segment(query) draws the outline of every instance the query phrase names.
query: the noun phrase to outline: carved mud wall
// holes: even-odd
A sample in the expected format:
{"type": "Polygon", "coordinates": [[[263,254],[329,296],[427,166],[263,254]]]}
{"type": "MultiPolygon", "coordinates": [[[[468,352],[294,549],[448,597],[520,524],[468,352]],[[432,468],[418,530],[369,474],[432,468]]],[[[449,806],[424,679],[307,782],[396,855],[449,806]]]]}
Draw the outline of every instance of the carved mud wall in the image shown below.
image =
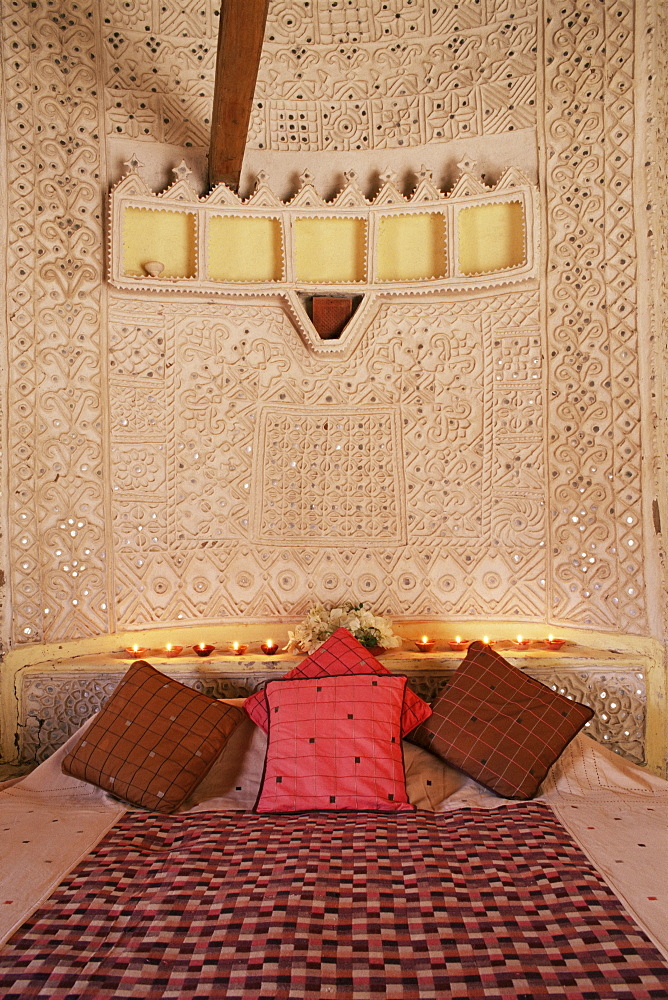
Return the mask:
{"type": "MultiPolygon", "coordinates": [[[[536,118],[537,3],[512,0],[471,0],[430,3],[416,0],[271,0],[267,29],[248,140],[254,149],[299,151],[383,149],[483,135],[495,135],[535,125],[536,118]]],[[[153,139],[180,145],[208,146],[210,101],[213,87],[217,23],[215,5],[191,0],[102,0],[107,120],[110,134],[153,139]]]]}
{"type": "MultiPolygon", "coordinates": [[[[668,48],[665,41],[668,36],[668,9],[664,3],[650,4],[645,12],[642,74],[647,83],[647,100],[642,109],[645,127],[641,159],[643,174],[647,181],[647,233],[644,258],[648,282],[646,286],[646,301],[651,312],[652,341],[656,344],[651,373],[651,403],[654,421],[651,452],[655,481],[652,496],[652,532],[662,560],[664,591],[668,592],[668,556],[665,539],[665,527],[668,523],[668,241],[668,161],[665,154],[668,131],[668,48]]],[[[664,600],[661,615],[663,637],[668,636],[668,601],[664,600]]]]}
{"type": "Polygon", "coordinates": [[[395,616],[516,618],[646,634],[648,629],[642,499],[634,199],[634,5],[620,2],[519,4],[511,0],[427,4],[420,0],[368,0],[351,5],[275,0],[249,137],[254,150],[290,149],[302,170],[310,152],[379,149],[440,143],[445,162],[452,138],[503,135],[535,127],[543,159],[545,281],[478,297],[439,296],[385,301],[372,316],[354,355],[344,363],[312,356],[276,304],[244,301],[214,302],[109,290],[104,277],[103,209],[115,144],[132,139],[145,160],[163,143],[199,148],[207,144],[216,32],[213,5],[191,0],[12,0],[2,6],[7,195],[7,480],[11,614],[3,632],[14,644],[67,639],[153,624],[300,615],[312,599],[333,600],[354,594],[395,616]]]}
{"type": "Polygon", "coordinates": [[[119,626],[234,616],[271,617],[284,612],[302,614],[312,599],[339,601],[352,591],[393,614],[413,616],[474,615],[483,606],[500,615],[544,616],[546,557],[540,342],[535,291],[454,304],[446,300],[379,305],[370,326],[348,361],[313,358],[279,306],[228,305],[223,318],[218,303],[138,303],[112,294],[110,304],[112,510],[116,527],[117,581],[116,606],[119,626]]]}

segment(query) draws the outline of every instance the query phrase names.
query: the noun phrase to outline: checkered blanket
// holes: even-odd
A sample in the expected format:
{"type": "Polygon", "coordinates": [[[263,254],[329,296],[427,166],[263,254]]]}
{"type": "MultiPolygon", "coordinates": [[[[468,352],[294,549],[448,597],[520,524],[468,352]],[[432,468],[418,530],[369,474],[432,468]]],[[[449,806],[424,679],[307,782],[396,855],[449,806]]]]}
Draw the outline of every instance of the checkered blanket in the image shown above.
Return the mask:
{"type": "Polygon", "coordinates": [[[668,967],[544,803],[528,803],[495,810],[464,809],[448,814],[313,813],[289,815],[199,813],[176,816],[127,813],[0,952],[0,995],[5,999],[94,1000],[136,998],[226,998],[230,1000],[358,1000],[379,997],[407,1000],[555,998],[571,1000],[668,998],[668,967]]]}

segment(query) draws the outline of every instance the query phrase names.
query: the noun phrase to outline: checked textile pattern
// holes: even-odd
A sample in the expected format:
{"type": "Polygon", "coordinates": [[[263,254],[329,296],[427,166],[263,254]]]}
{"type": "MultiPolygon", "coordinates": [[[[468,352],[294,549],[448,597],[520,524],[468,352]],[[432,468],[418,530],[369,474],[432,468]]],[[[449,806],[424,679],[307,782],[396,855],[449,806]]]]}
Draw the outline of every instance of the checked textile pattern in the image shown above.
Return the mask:
{"type": "Polygon", "coordinates": [[[179,816],[128,813],[9,942],[0,959],[0,994],[7,1000],[39,998],[74,1000],[222,996],[235,1000],[395,997],[404,1000],[531,998],[646,1000],[668,996],[668,967],[545,804],[532,803],[489,811],[465,809],[449,815],[401,814],[388,819],[375,813],[327,813],[269,816],[204,813],[179,816]]]}

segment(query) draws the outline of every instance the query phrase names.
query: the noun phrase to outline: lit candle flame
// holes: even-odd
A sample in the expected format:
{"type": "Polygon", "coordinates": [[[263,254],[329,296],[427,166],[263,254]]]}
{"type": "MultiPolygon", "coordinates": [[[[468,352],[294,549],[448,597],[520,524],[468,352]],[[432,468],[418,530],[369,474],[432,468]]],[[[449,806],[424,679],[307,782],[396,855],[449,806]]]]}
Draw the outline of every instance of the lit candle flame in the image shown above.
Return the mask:
{"type": "Polygon", "coordinates": [[[132,648],[133,648],[133,652],[137,653],[139,649],[139,648],[138,644],[134,644],[132,648]]]}
{"type": "Polygon", "coordinates": [[[456,636],[455,638],[455,642],[458,644],[462,643],[460,642],[462,641],[460,636],[456,636]]]}
{"type": "Polygon", "coordinates": [[[270,647],[272,647],[274,644],[271,638],[266,640],[266,645],[270,647]]]}
{"type": "Polygon", "coordinates": [[[235,641],[233,644],[233,648],[235,651],[239,649],[239,642],[235,641]]]}
{"type": "Polygon", "coordinates": [[[523,642],[523,638],[522,635],[518,634],[517,637],[517,642],[521,644],[523,642]]]}
{"type": "Polygon", "coordinates": [[[551,635],[548,635],[548,641],[551,642],[553,641],[553,635],[549,634],[551,635]]]}
{"type": "Polygon", "coordinates": [[[428,643],[429,641],[428,636],[424,635],[421,640],[422,643],[428,643]]]}
{"type": "Polygon", "coordinates": [[[167,642],[166,647],[167,652],[170,652],[172,649],[172,644],[167,642]]]}
{"type": "Polygon", "coordinates": [[[200,643],[199,646],[200,649],[204,651],[205,645],[204,643],[200,643]]]}
{"type": "Polygon", "coordinates": [[[489,637],[484,635],[482,640],[484,644],[489,644],[489,637]]]}

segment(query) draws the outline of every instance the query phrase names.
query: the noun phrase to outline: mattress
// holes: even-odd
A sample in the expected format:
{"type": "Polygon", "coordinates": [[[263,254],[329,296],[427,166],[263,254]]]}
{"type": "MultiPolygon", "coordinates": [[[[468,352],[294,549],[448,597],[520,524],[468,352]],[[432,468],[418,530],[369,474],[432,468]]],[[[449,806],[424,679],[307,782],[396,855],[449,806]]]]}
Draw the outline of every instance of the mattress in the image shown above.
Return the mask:
{"type": "Polygon", "coordinates": [[[571,743],[533,801],[508,803],[415,747],[406,746],[407,776],[415,813],[314,812],[292,815],[258,815],[250,810],[263,753],[261,732],[252,726],[238,735],[234,763],[222,759],[181,813],[169,816],[130,810],[93,787],[60,774],[59,761],[67,746],[28,777],[0,794],[3,865],[0,883],[0,921],[6,944],[0,951],[0,995],[6,998],[204,997],[360,1000],[371,997],[420,998],[649,998],[668,997],[668,881],[659,866],[666,864],[665,823],[668,784],[619,759],[582,735],[571,743]]]}

